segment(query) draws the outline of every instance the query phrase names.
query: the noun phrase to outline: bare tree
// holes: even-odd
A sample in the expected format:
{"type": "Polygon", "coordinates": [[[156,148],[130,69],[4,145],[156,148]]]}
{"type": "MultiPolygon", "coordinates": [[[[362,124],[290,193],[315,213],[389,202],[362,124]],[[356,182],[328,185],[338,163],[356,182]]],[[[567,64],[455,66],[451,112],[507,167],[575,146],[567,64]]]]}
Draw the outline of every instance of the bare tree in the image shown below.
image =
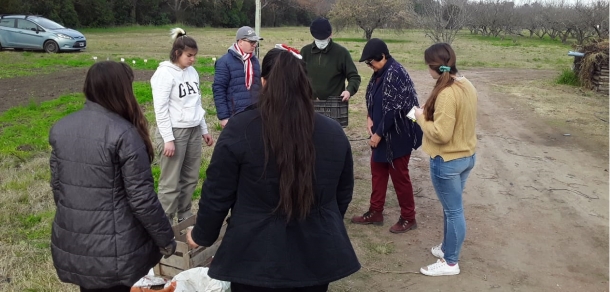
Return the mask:
{"type": "Polygon", "coordinates": [[[600,39],[608,37],[609,33],[609,20],[608,13],[610,6],[610,2],[603,0],[599,0],[592,4],[591,14],[590,19],[593,20],[591,24],[597,35],[600,39]]]}
{"type": "Polygon", "coordinates": [[[608,38],[608,16],[609,2],[605,0],[594,0],[597,2],[587,2],[583,0],[576,0],[575,4],[572,0],[525,0],[535,2],[527,2],[517,7],[512,0],[477,0],[480,2],[470,2],[466,5],[466,9],[471,12],[472,17],[467,20],[466,25],[473,34],[481,34],[485,36],[499,36],[503,38],[509,35],[522,35],[521,30],[529,30],[529,37],[537,36],[542,39],[547,36],[554,40],[560,39],[565,44],[571,39],[575,40],[576,44],[580,45],[595,37],[608,38]]]}
{"type": "Polygon", "coordinates": [[[270,25],[274,27],[278,26],[278,16],[281,18],[283,11],[292,6],[297,4],[292,0],[287,0],[283,1],[277,0],[261,0],[261,10],[265,13],[262,17],[265,21],[267,25],[270,25]]]}
{"type": "MultiPolygon", "coordinates": [[[[578,0],[573,6],[570,12],[570,17],[573,21],[570,26],[571,28],[571,34],[576,40],[578,45],[582,45],[589,39],[597,34],[596,30],[595,30],[597,23],[600,20],[593,17],[595,14],[595,6],[591,5],[586,5],[578,0]]],[[[565,43],[564,39],[561,40],[565,43]]]]}
{"type": "Polygon", "coordinates": [[[176,17],[176,21],[179,22],[184,22],[184,12],[186,8],[192,7],[200,3],[203,0],[165,0],[168,5],[170,8],[174,13],[176,17]]]}
{"type": "Polygon", "coordinates": [[[336,2],[333,0],[297,0],[298,5],[317,16],[322,16],[327,17],[332,7],[332,5],[336,2]]]}
{"type": "Polygon", "coordinates": [[[491,5],[488,6],[495,16],[489,24],[490,32],[492,36],[497,37],[501,34],[505,34],[504,35],[512,33],[513,29],[513,22],[515,9],[514,8],[514,2],[501,0],[497,0],[489,4],[491,5]]]}
{"type": "Polygon", "coordinates": [[[469,16],[465,5],[467,1],[453,0],[439,0],[431,2],[426,2],[422,3],[420,15],[417,18],[419,26],[424,30],[426,36],[436,43],[443,42],[451,44],[455,39],[458,32],[464,27],[469,16]]]}
{"type": "Polygon", "coordinates": [[[514,2],[510,1],[503,4],[502,9],[503,14],[501,15],[502,35],[502,40],[507,36],[522,36],[523,24],[519,18],[514,2]]]}
{"type": "MultiPolygon", "coordinates": [[[[282,3],[281,2],[293,2],[291,1],[272,0],[261,0],[261,9],[265,9],[267,7],[271,5],[274,6],[274,4],[277,8],[277,6],[281,6],[282,3]]],[[[291,4],[293,3],[289,3],[291,4]]]]}
{"type": "Polygon", "coordinates": [[[479,35],[477,34],[482,33],[482,22],[479,16],[483,10],[482,3],[468,2],[466,4],[466,10],[470,12],[471,17],[467,17],[465,25],[469,30],[471,34],[479,35]]]}
{"type": "Polygon", "coordinates": [[[599,1],[592,3],[585,4],[583,1],[577,1],[573,6],[571,15],[575,20],[571,34],[576,40],[578,45],[582,45],[587,40],[594,37],[603,38],[608,38],[608,15],[609,3],[606,1],[599,1]]]}
{"type": "Polygon", "coordinates": [[[531,38],[535,35],[541,38],[546,34],[544,27],[542,16],[543,6],[537,2],[532,3],[527,3],[521,6],[516,8],[516,19],[521,23],[521,27],[529,32],[529,37],[531,38]]]}
{"type": "Polygon", "coordinates": [[[413,13],[412,6],[410,0],[337,0],[330,11],[329,16],[335,27],[338,30],[356,26],[364,31],[364,35],[367,40],[370,40],[375,29],[382,28],[386,28],[401,29],[410,26],[413,13]]]}
{"type": "Polygon", "coordinates": [[[549,1],[546,5],[544,16],[545,27],[547,27],[547,34],[552,40],[556,40],[558,37],[563,40],[566,40],[570,33],[573,28],[574,20],[570,14],[570,8],[569,4],[564,0],[558,1],[549,1]]]}
{"type": "Polygon", "coordinates": [[[480,33],[484,36],[492,36],[497,37],[502,32],[505,27],[505,25],[503,13],[506,13],[509,6],[508,2],[498,0],[492,1],[481,1],[474,3],[469,6],[471,10],[476,12],[469,20],[467,23],[471,30],[474,30],[480,33]]]}

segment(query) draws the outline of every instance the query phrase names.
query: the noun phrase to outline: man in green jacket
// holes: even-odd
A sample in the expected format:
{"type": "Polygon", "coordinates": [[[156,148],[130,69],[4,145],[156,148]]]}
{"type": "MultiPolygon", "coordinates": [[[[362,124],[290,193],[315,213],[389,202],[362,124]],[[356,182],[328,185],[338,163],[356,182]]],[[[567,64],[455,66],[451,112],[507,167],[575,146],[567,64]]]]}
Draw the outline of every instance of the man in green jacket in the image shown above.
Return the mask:
{"type": "Polygon", "coordinates": [[[342,46],[332,41],[331,37],[332,33],[332,28],[330,22],[324,18],[318,18],[311,23],[310,31],[314,38],[314,42],[303,47],[301,51],[303,59],[306,63],[308,74],[313,86],[314,96],[316,99],[325,100],[329,97],[334,96],[341,96],[343,101],[348,101],[358,90],[361,80],[356,67],[348,50],[342,46]],[[346,88],[345,83],[346,79],[348,83],[346,88]]]}

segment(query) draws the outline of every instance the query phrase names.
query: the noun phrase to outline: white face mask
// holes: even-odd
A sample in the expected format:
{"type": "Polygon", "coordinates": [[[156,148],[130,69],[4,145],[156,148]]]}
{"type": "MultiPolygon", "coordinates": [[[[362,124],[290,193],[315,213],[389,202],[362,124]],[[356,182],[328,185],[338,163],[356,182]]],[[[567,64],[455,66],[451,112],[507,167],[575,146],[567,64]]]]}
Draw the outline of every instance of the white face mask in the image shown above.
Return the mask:
{"type": "Polygon", "coordinates": [[[322,50],[326,48],[328,46],[330,39],[322,40],[314,39],[314,40],[316,47],[322,50]]]}

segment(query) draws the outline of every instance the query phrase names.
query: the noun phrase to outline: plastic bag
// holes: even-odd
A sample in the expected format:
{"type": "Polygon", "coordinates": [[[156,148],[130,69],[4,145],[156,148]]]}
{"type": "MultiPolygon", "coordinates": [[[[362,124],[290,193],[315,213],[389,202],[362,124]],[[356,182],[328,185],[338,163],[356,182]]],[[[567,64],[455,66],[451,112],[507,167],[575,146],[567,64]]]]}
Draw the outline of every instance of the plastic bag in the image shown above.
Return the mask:
{"type": "Polygon", "coordinates": [[[175,276],[170,282],[165,285],[166,288],[175,282],[175,288],[174,292],[230,292],[230,283],[213,279],[208,276],[208,268],[197,267],[182,272],[175,276]]]}
{"type": "Polygon", "coordinates": [[[148,288],[152,286],[165,285],[167,282],[164,278],[160,277],[156,277],[153,269],[150,269],[149,273],[133,285],[133,287],[148,287],[148,288]]]}
{"type": "Polygon", "coordinates": [[[166,284],[166,287],[160,290],[153,289],[145,287],[132,287],[130,291],[131,292],[174,292],[176,287],[176,282],[173,282],[166,284]]]}

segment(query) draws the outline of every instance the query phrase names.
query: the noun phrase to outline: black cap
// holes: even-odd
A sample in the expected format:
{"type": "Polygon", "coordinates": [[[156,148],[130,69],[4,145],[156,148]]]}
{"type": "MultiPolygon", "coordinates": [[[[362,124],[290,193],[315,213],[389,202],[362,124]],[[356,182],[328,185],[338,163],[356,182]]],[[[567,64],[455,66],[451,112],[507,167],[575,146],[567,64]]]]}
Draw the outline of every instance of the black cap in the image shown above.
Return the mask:
{"type": "Polygon", "coordinates": [[[377,56],[382,55],[380,54],[385,54],[386,58],[390,57],[389,56],[389,51],[387,46],[385,42],[380,39],[376,38],[373,38],[368,41],[363,49],[361,57],[359,61],[360,62],[361,62],[372,59],[377,56]]]}
{"type": "Polygon", "coordinates": [[[332,28],[330,23],[328,19],[322,18],[318,18],[311,23],[310,30],[311,33],[314,38],[320,40],[324,40],[331,36],[332,32],[332,28]]]}

